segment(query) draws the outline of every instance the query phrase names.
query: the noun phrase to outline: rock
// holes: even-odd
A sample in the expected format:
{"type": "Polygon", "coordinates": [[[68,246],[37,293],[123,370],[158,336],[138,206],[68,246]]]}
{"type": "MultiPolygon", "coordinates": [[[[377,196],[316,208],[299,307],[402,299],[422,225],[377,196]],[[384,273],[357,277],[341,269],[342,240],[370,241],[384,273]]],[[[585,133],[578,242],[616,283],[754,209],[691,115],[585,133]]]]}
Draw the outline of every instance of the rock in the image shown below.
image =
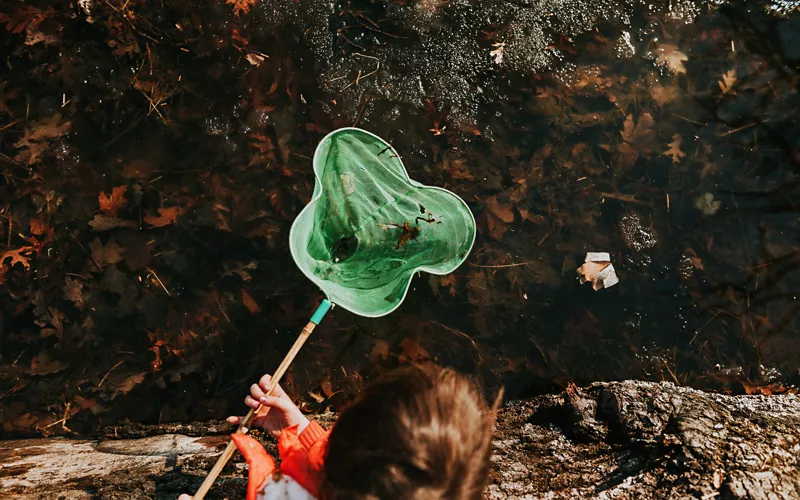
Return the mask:
{"type": "Polygon", "coordinates": [[[494,446],[492,480],[487,493],[489,499],[588,498],[720,498],[763,499],[800,497],[800,399],[795,395],[771,396],[730,396],[707,393],[666,383],[627,381],[593,384],[584,389],[568,388],[565,393],[507,405],[499,416],[494,446]]]}

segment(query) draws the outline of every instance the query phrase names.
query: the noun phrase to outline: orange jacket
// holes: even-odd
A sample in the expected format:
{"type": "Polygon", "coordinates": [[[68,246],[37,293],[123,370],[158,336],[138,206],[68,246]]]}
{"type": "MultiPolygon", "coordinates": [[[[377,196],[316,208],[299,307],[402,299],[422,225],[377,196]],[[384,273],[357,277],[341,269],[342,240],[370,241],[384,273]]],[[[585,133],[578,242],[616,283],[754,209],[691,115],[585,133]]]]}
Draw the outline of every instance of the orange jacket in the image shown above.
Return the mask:
{"type": "MultiPolygon", "coordinates": [[[[232,439],[244,457],[249,466],[247,493],[246,500],[271,499],[266,493],[270,488],[271,483],[282,480],[281,476],[287,476],[297,483],[313,498],[317,498],[319,493],[321,474],[328,438],[330,431],[326,431],[314,420],[298,435],[298,425],[282,430],[278,443],[279,454],[282,461],[279,469],[276,474],[275,462],[257,440],[247,434],[233,434],[232,439]]],[[[288,491],[285,486],[281,491],[288,491]]]]}

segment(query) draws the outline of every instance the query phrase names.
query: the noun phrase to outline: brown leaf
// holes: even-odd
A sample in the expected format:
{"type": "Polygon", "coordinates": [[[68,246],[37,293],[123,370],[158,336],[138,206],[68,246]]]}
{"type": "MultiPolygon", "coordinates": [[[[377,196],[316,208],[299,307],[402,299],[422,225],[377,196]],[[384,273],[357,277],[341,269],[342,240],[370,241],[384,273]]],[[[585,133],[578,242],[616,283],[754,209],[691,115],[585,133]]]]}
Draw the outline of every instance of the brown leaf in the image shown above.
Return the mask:
{"type": "Polygon", "coordinates": [[[662,107],[666,104],[675,100],[679,94],[678,88],[673,85],[664,86],[657,82],[652,82],[649,88],[649,93],[654,102],[657,106],[662,107]]]}
{"type": "Polygon", "coordinates": [[[16,263],[22,264],[24,269],[26,270],[30,269],[30,265],[29,261],[31,252],[32,252],[36,249],[32,246],[26,246],[11,250],[6,250],[0,257],[0,265],[4,264],[6,260],[10,259],[10,267],[13,267],[16,263]]]}
{"type": "Polygon", "coordinates": [[[31,367],[29,373],[32,375],[46,375],[56,373],[65,370],[69,365],[61,361],[54,359],[47,353],[42,353],[33,358],[31,362],[31,367]]]}
{"type": "Polygon", "coordinates": [[[233,5],[233,13],[237,16],[241,14],[248,14],[251,8],[256,2],[256,0],[226,0],[226,4],[233,5]]]}
{"type": "Polygon", "coordinates": [[[82,292],[83,284],[79,281],[70,277],[65,277],[64,298],[71,301],[79,309],[83,309],[84,303],[82,292]]]}
{"type": "Polygon", "coordinates": [[[370,352],[370,359],[375,360],[385,359],[388,358],[390,350],[390,346],[389,342],[380,339],[376,339],[373,347],[370,352]]]}
{"type": "Polygon", "coordinates": [[[703,264],[700,258],[692,248],[687,248],[683,253],[683,255],[690,259],[694,268],[700,270],[704,270],[703,264]]]}
{"type": "Polygon", "coordinates": [[[109,239],[105,246],[103,244],[99,237],[95,237],[93,241],[89,243],[91,254],[94,262],[102,268],[109,264],[114,264],[122,261],[122,254],[124,253],[124,249],[117,244],[113,237],[109,239]]]}
{"type": "Polygon", "coordinates": [[[507,224],[512,223],[515,218],[512,204],[499,202],[495,196],[486,200],[485,204],[487,224],[489,232],[491,238],[498,240],[502,239],[507,229],[507,224]]]}
{"type": "Polygon", "coordinates": [[[18,9],[13,14],[9,15],[5,13],[0,13],[0,24],[7,24],[6,30],[14,34],[19,34],[28,29],[34,29],[49,16],[55,13],[53,7],[48,7],[46,11],[42,11],[31,5],[26,5],[18,9]]]}
{"type": "Polygon", "coordinates": [[[409,362],[416,363],[423,363],[430,360],[431,356],[428,351],[421,346],[416,340],[410,338],[406,338],[399,344],[402,349],[402,352],[399,357],[401,363],[409,362]]]}
{"type": "Polygon", "coordinates": [[[101,214],[96,214],[93,219],[89,223],[90,227],[95,231],[105,231],[117,228],[128,228],[135,229],[137,226],[135,222],[116,218],[101,214]]]}
{"type": "Polygon", "coordinates": [[[152,258],[152,243],[148,238],[142,237],[143,235],[135,233],[123,233],[120,237],[120,241],[125,250],[124,254],[126,266],[133,271],[142,269],[149,265],[152,258]]]}
{"type": "Polygon", "coordinates": [[[255,261],[251,261],[250,263],[244,264],[240,262],[235,263],[236,267],[231,269],[227,269],[228,265],[227,263],[223,264],[226,269],[222,276],[231,276],[235,274],[239,276],[242,280],[246,282],[252,280],[252,275],[246,270],[252,270],[257,268],[257,264],[255,261]]]}
{"type": "Polygon", "coordinates": [[[256,314],[262,311],[259,306],[251,296],[242,288],[242,302],[248,309],[252,314],[256,314]]]}
{"type": "Polygon", "coordinates": [[[61,122],[62,115],[56,112],[54,115],[36,122],[31,122],[26,130],[24,135],[18,142],[14,144],[14,147],[20,150],[14,159],[29,165],[36,163],[39,159],[41,155],[50,149],[50,141],[62,136],[70,129],[71,122],[61,122]]]}
{"type": "Polygon", "coordinates": [[[32,234],[37,235],[42,235],[49,231],[49,227],[46,223],[39,219],[30,219],[30,230],[32,234]]]}
{"type": "Polygon", "coordinates": [[[677,49],[677,45],[670,43],[661,43],[657,50],[657,64],[666,68],[675,74],[686,73],[686,68],[683,62],[688,60],[688,56],[684,53],[677,49]]]}
{"type": "Polygon", "coordinates": [[[633,114],[627,115],[623,125],[623,130],[621,134],[623,140],[635,146],[642,151],[653,149],[650,144],[655,137],[654,120],[650,113],[642,113],[634,125],[633,114]]]}
{"type": "Polygon", "coordinates": [[[248,62],[252,65],[258,67],[262,64],[265,59],[263,55],[255,53],[248,53],[245,57],[248,62]]]}
{"type": "Polygon", "coordinates": [[[105,192],[101,192],[99,196],[99,206],[101,211],[114,218],[120,209],[124,208],[127,203],[127,201],[124,196],[128,186],[119,186],[113,188],[110,197],[105,194],[105,192]]]}
{"type": "Polygon", "coordinates": [[[145,373],[144,372],[122,377],[119,382],[116,383],[117,377],[109,377],[109,379],[115,386],[114,393],[110,399],[113,399],[120,395],[125,395],[138,385],[144,381],[145,373]]]}
{"type": "Polygon", "coordinates": [[[674,134],[672,138],[674,140],[668,144],[669,148],[661,154],[667,156],[671,156],[673,163],[678,163],[680,159],[686,156],[684,152],[680,148],[682,140],[680,134],[674,134]]]}
{"type": "Polygon", "coordinates": [[[722,79],[718,83],[723,96],[724,95],[732,91],[733,86],[737,80],[736,69],[732,69],[722,75],[722,79]]]}
{"type": "Polygon", "coordinates": [[[512,223],[514,220],[514,216],[513,205],[499,202],[495,196],[486,200],[485,205],[488,210],[501,221],[507,223],[512,223]]]}
{"type": "Polygon", "coordinates": [[[165,208],[157,208],[159,216],[147,215],[143,218],[144,222],[155,227],[163,227],[168,225],[177,224],[178,217],[187,211],[187,209],[176,206],[165,208]]]}

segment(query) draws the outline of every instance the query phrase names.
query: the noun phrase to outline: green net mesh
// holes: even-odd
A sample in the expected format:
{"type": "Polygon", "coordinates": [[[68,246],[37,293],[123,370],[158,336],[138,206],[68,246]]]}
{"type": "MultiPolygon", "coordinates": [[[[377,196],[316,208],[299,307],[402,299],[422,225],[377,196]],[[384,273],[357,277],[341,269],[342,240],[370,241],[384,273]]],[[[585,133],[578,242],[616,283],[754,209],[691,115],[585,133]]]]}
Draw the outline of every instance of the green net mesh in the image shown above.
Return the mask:
{"type": "Polygon", "coordinates": [[[326,135],[317,148],[313,161],[316,183],[312,199],[295,220],[290,232],[290,247],[293,258],[304,274],[318,285],[332,302],[362,316],[375,317],[389,314],[402,303],[415,272],[422,271],[440,275],[452,272],[466,259],[475,239],[475,221],[466,203],[456,195],[442,188],[425,186],[410,179],[397,153],[388,143],[371,133],[355,128],[343,128],[326,135]]]}

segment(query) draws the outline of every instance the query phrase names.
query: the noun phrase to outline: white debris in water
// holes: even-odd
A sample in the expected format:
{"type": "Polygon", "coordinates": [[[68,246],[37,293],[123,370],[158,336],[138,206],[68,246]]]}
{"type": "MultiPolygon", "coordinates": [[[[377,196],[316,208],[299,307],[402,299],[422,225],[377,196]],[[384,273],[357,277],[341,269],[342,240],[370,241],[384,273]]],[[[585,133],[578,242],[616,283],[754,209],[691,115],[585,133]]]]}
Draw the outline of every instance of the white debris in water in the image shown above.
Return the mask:
{"type": "Polygon", "coordinates": [[[703,213],[703,215],[708,216],[714,215],[719,209],[721,205],[721,201],[715,201],[712,193],[704,193],[696,198],[693,203],[694,207],[703,213]]]}
{"type": "Polygon", "coordinates": [[[595,291],[613,286],[620,281],[616,274],[613,266],[610,261],[610,254],[606,252],[587,252],[584,264],[576,270],[580,277],[580,283],[592,282],[595,291]]]}

